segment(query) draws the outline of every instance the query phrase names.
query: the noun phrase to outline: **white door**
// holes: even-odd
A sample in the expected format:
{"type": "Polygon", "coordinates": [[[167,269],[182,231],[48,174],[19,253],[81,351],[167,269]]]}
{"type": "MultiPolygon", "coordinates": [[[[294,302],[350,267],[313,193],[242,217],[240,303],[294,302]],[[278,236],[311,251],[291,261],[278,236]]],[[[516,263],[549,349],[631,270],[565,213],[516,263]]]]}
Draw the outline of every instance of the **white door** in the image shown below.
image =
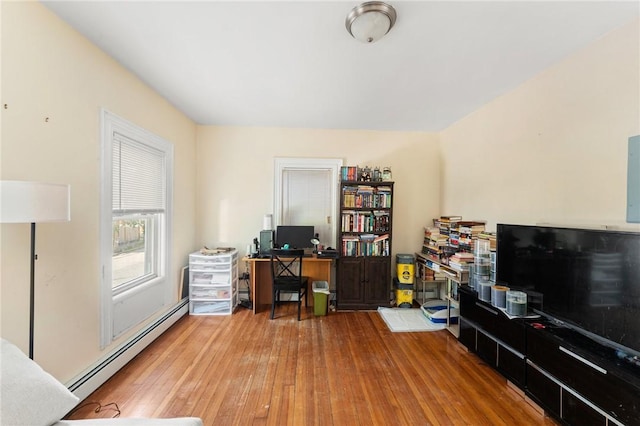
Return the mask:
{"type": "Polygon", "coordinates": [[[274,213],[275,225],[313,225],[321,243],[325,246],[335,247],[336,230],[336,220],[338,201],[338,185],[339,173],[342,160],[330,159],[316,159],[276,158],[275,164],[274,213]]]}
{"type": "Polygon", "coordinates": [[[331,176],[329,170],[285,170],[283,174],[283,189],[282,193],[283,201],[282,218],[281,225],[313,225],[316,233],[323,244],[331,245],[331,226],[333,206],[331,204],[331,176]]]}

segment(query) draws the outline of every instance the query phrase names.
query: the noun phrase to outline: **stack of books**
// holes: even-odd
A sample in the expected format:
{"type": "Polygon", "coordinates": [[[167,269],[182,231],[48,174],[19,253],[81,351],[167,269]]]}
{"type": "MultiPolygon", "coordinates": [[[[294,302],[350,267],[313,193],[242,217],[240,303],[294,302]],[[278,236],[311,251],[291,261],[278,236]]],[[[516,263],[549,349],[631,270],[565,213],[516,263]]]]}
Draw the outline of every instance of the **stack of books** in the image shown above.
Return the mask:
{"type": "Polygon", "coordinates": [[[449,267],[458,271],[469,271],[470,265],[474,263],[474,254],[467,252],[457,252],[449,258],[448,263],[449,267]]]}
{"type": "Polygon", "coordinates": [[[473,251],[474,246],[474,242],[478,237],[479,234],[484,231],[486,222],[480,221],[458,221],[454,230],[451,231],[457,235],[458,247],[460,250],[473,251]]]}
{"type": "Polygon", "coordinates": [[[344,181],[357,181],[358,179],[358,170],[357,166],[345,166],[341,167],[341,180],[344,181]]]}
{"type": "Polygon", "coordinates": [[[488,240],[490,244],[490,249],[491,251],[495,251],[497,246],[496,239],[496,232],[483,231],[478,234],[478,239],[488,240]]]}
{"type": "Polygon", "coordinates": [[[358,192],[358,186],[343,186],[343,207],[349,208],[360,207],[356,205],[356,196],[358,192]]]}
{"type": "Polygon", "coordinates": [[[376,187],[368,185],[351,186],[347,185],[343,187],[343,207],[348,208],[391,208],[391,187],[387,186],[380,186],[376,187]]]}
{"type": "Polygon", "coordinates": [[[422,250],[422,254],[427,255],[431,260],[440,261],[444,254],[444,248],[448,243],[448,236],[440,233],[440,227],[425,227],[424,237],[422,250]]]}
{"type": "Polygon", "coordinates": [[[391,186],[378,186],[377,188],[375,200],[373,207],[382,208],[391,208],[392,197],[391,194],[391,186]]]}
{"type": "Polygon", "coordinates": [[[458,252],[472,252],[474,248],[475,242],[480,234],[485,231],[485,221],[466,221],[459,215],[444,215],[432,220],[434,225],[432,228],[425,228],[425,237],[423,245],[422,252],[432,260],[440,262],[446,265],[454,254],[458,252]]]}
{"type": "Polygon", "coordinates": [[[376,235],[374,234],[364,234],[360,235],[342,235],[342,256],[389,256],[389,234],[376,235]]]}

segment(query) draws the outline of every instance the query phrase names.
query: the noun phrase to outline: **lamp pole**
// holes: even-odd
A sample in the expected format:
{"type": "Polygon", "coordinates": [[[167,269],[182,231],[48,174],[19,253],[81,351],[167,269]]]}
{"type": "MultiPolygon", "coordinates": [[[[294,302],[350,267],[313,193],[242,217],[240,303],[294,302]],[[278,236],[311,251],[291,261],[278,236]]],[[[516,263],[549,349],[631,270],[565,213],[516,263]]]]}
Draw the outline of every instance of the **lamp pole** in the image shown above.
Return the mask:
{"type": "Polygon", "coordinates": [[[29,358],[34,359],[35,277],[35,262],[37,258],[35,249],[36,235],[36,223],[43,222],[70,222],[70,186],[66,184],[53,184],[36,182],[0,180],[0,223],[29,223],[31,227],[30,248],[30,290],[29,339],[29,358]]]}
{"type": "Polygon", "coordinates": [[[33,360],[34,348],[34,328],[35,294],[35,260],[37,260],[37,256],[35,252],[35,237],[36,225],[33,221],[31,224],[31,249],[30,272],[30,317],[29,340],[29,358],[33,360]]]}

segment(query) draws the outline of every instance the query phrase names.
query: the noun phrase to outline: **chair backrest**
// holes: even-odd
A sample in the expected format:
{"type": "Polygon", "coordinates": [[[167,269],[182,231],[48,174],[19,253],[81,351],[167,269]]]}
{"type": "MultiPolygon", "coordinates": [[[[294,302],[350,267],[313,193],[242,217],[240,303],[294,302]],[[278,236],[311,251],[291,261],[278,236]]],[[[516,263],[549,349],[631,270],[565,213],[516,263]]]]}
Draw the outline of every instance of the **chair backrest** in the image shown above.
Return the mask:
{"type": "Polygon", "coordinates": [[[270,258],[272,279],[274,283],[281,282],[289,282],[293,283],[297,282],[302,283],[302,262],[304,254],[304,250],[294,249],[272,249],[270,258]]]}

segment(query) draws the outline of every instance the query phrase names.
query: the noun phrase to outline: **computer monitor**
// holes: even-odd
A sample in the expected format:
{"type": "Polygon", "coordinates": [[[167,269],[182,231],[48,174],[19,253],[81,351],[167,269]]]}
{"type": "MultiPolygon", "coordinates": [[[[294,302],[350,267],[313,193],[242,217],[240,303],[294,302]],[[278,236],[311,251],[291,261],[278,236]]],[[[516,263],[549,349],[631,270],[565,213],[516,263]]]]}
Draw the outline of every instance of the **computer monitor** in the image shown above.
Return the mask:
{"type": "Polygon", "coordinates": [[[277,226],[276,237],[277,247],[284,247],[285,243],[292,249],[300,249],[313,248],[314,246],[311,241],[315,236],[314,226],[277,226]]]}

